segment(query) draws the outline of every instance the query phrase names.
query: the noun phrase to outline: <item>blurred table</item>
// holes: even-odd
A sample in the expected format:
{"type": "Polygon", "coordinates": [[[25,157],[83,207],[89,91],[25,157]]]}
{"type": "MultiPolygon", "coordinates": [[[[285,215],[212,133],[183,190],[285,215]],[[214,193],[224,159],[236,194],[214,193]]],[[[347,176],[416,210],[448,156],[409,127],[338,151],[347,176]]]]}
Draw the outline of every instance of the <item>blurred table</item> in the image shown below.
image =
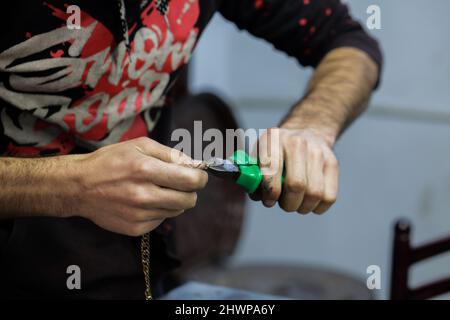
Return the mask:
{"type": "Polygon", "coordinates": [[[160,299],[163,300],[284,300],[287,298],[269,295],[250,292],[247,291],[217,286],[196,282],[189,282],[171,291],[160,299]]]}
{"type": "Polygon", "coordinates": [[[327,270],[322,268],[299,265],[256,265],[228,268],[213,268],[201,269],[193,271],[184,275],[185,280],[211,284],[217,286],[243,290],[250,292],[293,299],[320,300],[370,300],[374,298],[372,292],[367,288],[365,280],[356,278],[333,270],[327,270]]]}

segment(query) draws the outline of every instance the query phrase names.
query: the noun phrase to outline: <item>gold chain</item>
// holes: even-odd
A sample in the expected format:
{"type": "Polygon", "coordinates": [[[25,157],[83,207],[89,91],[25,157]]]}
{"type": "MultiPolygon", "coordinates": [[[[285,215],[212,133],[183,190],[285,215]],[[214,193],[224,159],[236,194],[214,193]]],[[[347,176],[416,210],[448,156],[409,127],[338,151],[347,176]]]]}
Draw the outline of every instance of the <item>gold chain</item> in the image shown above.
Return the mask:
{"type": "MultiPolygon", "coordinates": [[[[141,257],[143,269],[145,284],[145,292],[144,292],[146,300],[153,300],[151,288],[150,275],[150,232],[141,237],[141,257]]],[[[161,0],[157,2],[157,8],[164,17],[164,20],[168,29],[169,25],[167,15],[167,8],[169,4],[170,0],[161,0]]]]}
{"type": "Polygon", "coordinates": [[[145,299],[148,300],[153,300],[152,291],[151,293],[150,272],[150,234],[148,233],[144,235],[143,235],[141,239],[141,257],[143,269],[145,284],[145,299]]]}

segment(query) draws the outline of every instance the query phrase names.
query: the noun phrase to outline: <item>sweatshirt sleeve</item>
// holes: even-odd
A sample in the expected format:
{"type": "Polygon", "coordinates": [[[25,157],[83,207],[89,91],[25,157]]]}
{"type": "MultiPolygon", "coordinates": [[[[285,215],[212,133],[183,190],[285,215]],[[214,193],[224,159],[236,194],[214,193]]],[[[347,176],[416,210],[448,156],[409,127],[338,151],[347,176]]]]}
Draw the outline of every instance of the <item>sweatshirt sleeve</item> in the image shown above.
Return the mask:
{"type": "Polygon", "coordinates": [[[235,23],[240,29],[244,29],[257,37],[263,38],[271,43],[278,49],[297,59],[304,66],[316,66],[327,53],[334,49],[341,47],[353,47],[364,51],[377,63],[381,71],[382,61],[382,54],[377,42],[365,32],[361,25],[350,16],[347,6],[338,0],[222,0],[219,9],[222,15],[227,19],[235,23]]]}

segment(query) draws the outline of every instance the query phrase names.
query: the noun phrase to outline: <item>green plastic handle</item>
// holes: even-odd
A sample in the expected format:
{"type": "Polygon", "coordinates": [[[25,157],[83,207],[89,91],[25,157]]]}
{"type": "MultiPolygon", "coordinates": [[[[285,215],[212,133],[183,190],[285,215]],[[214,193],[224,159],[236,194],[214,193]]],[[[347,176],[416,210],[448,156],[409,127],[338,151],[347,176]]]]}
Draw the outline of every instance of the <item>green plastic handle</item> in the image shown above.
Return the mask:
{"type": "MultiPolygon", "coordinates": [[[[252,194],[257,191],[263,179],[263,176],[260,168],[259,168],[257,159],[248,155],[245,151],[241,150],[237,150],[230,159],[232,161],[239,166],[241,173],[236,182],[236,183],[244,188],[247,193],[252,194]]],[[[284,184],[284,174],[283,172],[282,180],[282,184],[284,184]]]]}

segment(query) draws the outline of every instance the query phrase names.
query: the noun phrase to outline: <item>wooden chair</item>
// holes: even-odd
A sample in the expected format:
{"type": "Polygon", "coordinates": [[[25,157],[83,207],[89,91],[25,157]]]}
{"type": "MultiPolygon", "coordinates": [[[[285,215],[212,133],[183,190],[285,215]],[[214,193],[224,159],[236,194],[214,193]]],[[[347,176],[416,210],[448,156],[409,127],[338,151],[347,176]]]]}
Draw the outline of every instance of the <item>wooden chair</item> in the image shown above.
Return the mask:
{"type": "Polygon", "coordinates": [[[441,254],[450,250],[450,237],[445,238],[415,247],[411,246],[411,224],[405,220],[399,220],[395,226],[391,282],[391,300],[420,300],[433,298],[445,293],[450,292],[450,277],[427,284],[421,286],[417,288],[410,288],[408,283],[409,275],[409,271],[412,265],[430,258],[441,254]]]}

